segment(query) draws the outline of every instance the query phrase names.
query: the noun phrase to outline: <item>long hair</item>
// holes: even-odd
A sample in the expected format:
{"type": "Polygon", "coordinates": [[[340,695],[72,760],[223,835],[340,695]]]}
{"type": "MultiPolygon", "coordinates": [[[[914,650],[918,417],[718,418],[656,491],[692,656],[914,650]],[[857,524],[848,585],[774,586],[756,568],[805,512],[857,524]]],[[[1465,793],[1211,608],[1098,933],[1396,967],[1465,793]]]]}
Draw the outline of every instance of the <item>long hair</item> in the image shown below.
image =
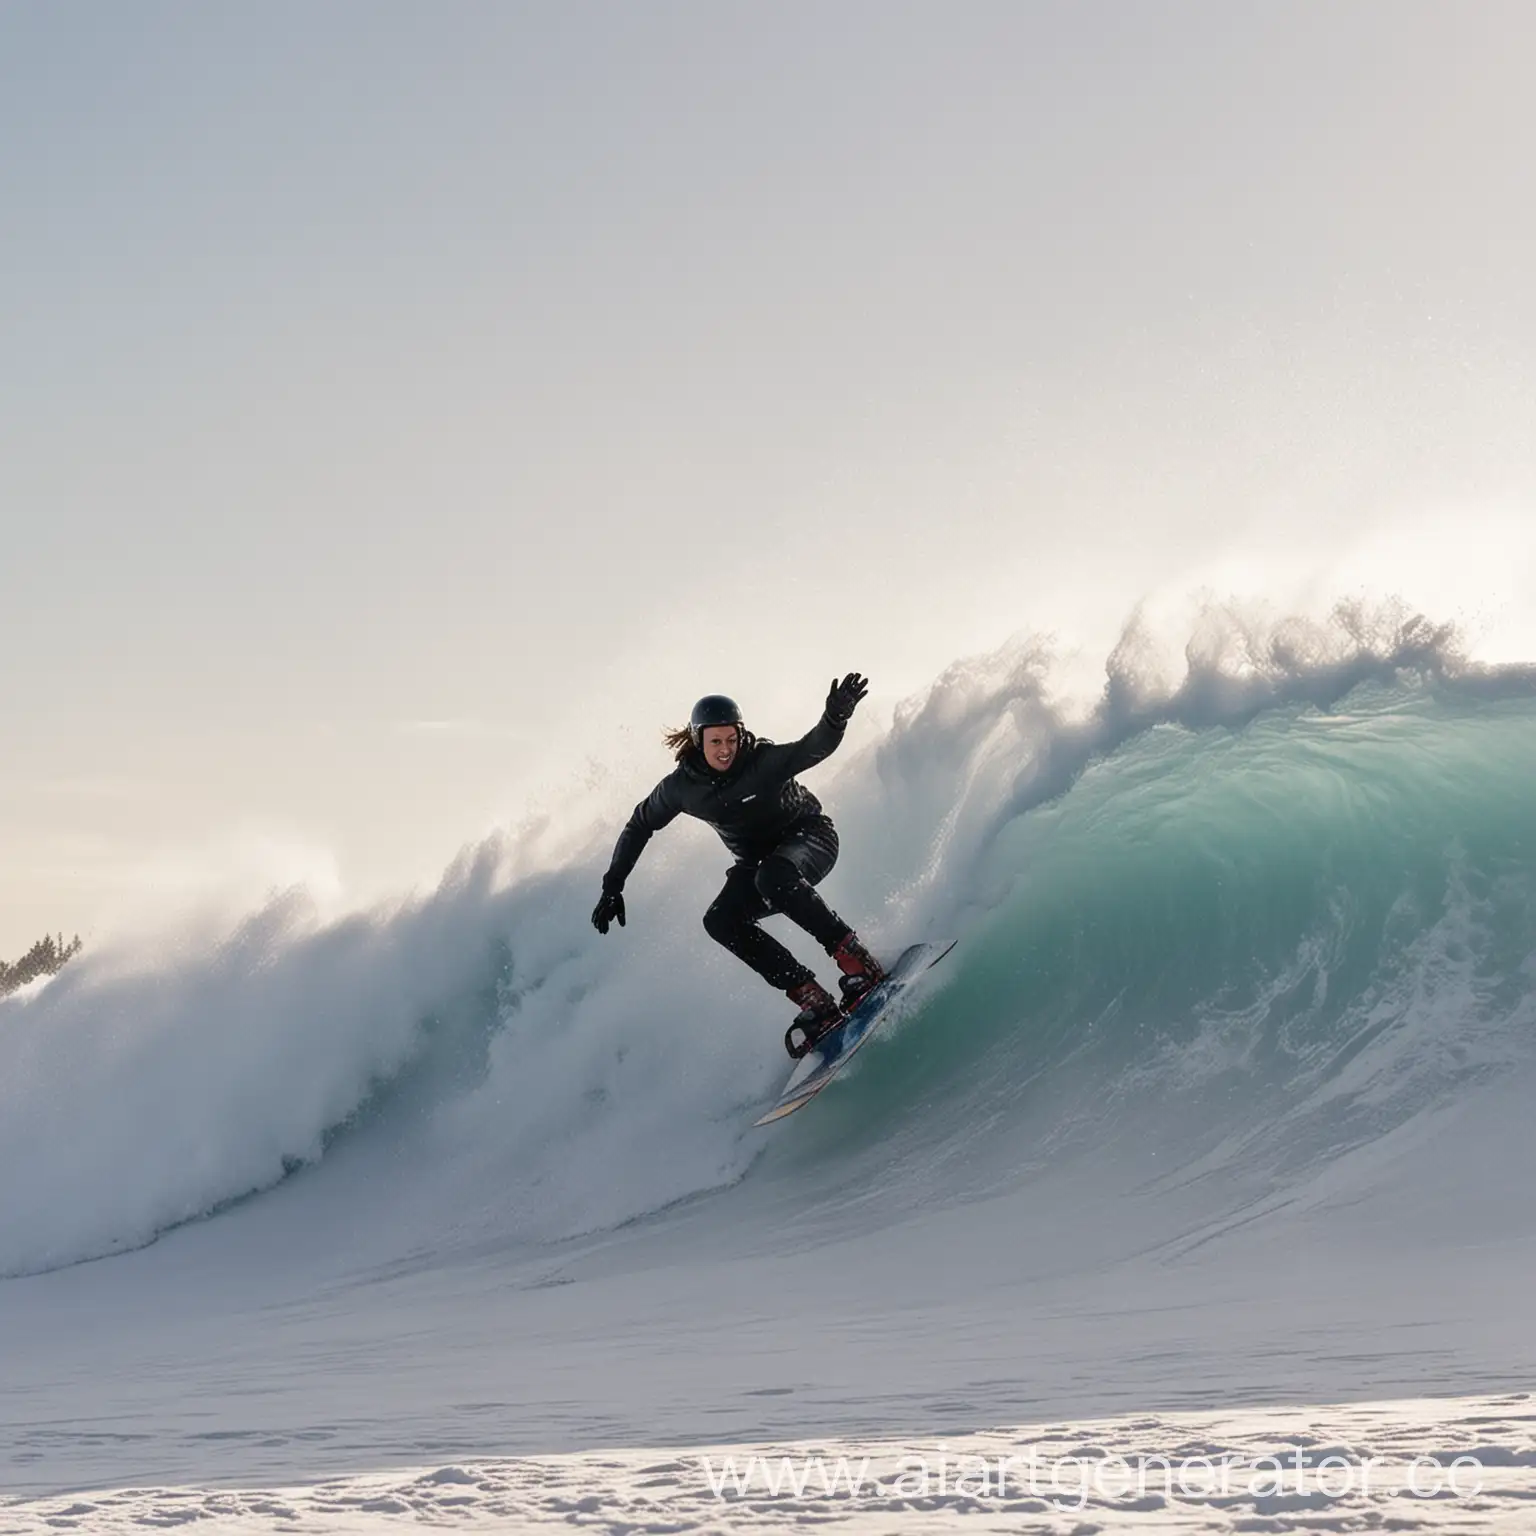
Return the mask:
{"type": "MultiPolygon", "coordinates": [[[[672,752],[676,761],[680,763],[697,750],[694,745],[691,728],[686,727],[677,729],[663,729],[663,741],[668,750],[672,752]]],[[[757,738],[742,726],[738,725],[739,751],[743,751],[756,744],[757,738]]]]}

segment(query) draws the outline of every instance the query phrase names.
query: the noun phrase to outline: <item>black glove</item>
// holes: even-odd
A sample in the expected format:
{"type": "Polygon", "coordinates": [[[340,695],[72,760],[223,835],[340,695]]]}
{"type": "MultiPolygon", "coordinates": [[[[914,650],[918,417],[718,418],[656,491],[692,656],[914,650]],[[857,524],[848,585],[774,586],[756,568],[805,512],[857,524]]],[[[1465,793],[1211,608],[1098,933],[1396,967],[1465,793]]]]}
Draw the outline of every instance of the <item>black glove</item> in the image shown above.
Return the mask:
{"type": "Polygon", "coordinates": [[[827,720],[843,728],[847,725],[856,707],[868,692],[868,680],[857,673],[848,673],[840,683],[834,678],[826,702],[825,712],[827,720]]]}
{"type": "Polygon", "coordinates": [[[599,933],[606,935],[613,920],[617,919],[620,926],[625,926],[625,903],[622,895],[618,890],[611,891],[605,890],[602,897],[594,909],[592,915],[592,923],[599,933]]]}

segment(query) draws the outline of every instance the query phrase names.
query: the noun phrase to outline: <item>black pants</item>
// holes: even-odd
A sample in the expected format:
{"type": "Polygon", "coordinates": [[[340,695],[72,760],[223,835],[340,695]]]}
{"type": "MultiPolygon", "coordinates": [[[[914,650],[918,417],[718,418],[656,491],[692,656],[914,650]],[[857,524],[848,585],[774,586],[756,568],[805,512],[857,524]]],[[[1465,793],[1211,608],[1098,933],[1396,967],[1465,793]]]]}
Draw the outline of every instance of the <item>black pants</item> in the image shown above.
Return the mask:
{"type": "Polygon", "coordinates": [[[812,816],[795,823],[773,850],[757,861],[740,860],[729,870],[724,886],[703,917],[704,927],[711,937],[731,951],[777,989],[786,990],[814,978],[814,973],[798,961],[791,952],[757,925],[761,919],[775,912],[784,914],[818,940],[829,955],[851,930],[812,888],[832,870],[838,856],[838,836],[829,818],[812,816]]]}

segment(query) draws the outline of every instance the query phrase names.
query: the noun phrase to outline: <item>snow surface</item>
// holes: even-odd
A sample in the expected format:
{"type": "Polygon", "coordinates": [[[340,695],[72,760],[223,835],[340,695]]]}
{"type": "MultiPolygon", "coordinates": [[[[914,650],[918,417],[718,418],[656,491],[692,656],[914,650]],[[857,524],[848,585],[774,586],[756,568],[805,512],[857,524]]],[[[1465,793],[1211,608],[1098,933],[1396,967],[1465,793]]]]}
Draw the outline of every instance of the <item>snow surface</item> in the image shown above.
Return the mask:
{"type": "Polygon", "coordinates": [[[1536,1511],[1536,1399],[1517,1395],[1053,1421],[940,1439],[829,1439],[456,1462],[299,1486],[214,1490],[168,1486],[0,1504],[0,1536],[31,1536],[52,1531],[132,1532],[185,1525],[237,1533],[294,1531],[372,1536],[420,1528],[517,1531],[572,1528],[607,1535],[812,1529],[855,1532],[1031,1532],[1084,1536],[1089,1532],[1530,1531],[1536,1511]]]}

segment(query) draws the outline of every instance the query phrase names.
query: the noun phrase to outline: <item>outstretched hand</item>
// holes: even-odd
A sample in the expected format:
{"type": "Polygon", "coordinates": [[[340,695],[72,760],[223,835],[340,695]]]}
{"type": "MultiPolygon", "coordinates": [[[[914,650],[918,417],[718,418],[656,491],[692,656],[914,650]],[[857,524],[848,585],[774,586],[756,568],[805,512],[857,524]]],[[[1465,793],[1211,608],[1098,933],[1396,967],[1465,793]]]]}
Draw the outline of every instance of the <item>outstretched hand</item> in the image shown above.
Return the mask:
{"type": "Polygon", "coordinates": [[[834,678],[827,698],[825,711],[827,719],[840,726],[846,726],[859,702],[866,696],[869,687],[868,679],[852,671],[839,682],[834,678]]]}
{"type": "Polygon", "coordinates": [[[625,925],[625,906],[622,894],[618,892],[605,892],[593,911],[591,921],[600,934],[606,935],[612,922],[616,920],[621,927],[625,925]]]}

